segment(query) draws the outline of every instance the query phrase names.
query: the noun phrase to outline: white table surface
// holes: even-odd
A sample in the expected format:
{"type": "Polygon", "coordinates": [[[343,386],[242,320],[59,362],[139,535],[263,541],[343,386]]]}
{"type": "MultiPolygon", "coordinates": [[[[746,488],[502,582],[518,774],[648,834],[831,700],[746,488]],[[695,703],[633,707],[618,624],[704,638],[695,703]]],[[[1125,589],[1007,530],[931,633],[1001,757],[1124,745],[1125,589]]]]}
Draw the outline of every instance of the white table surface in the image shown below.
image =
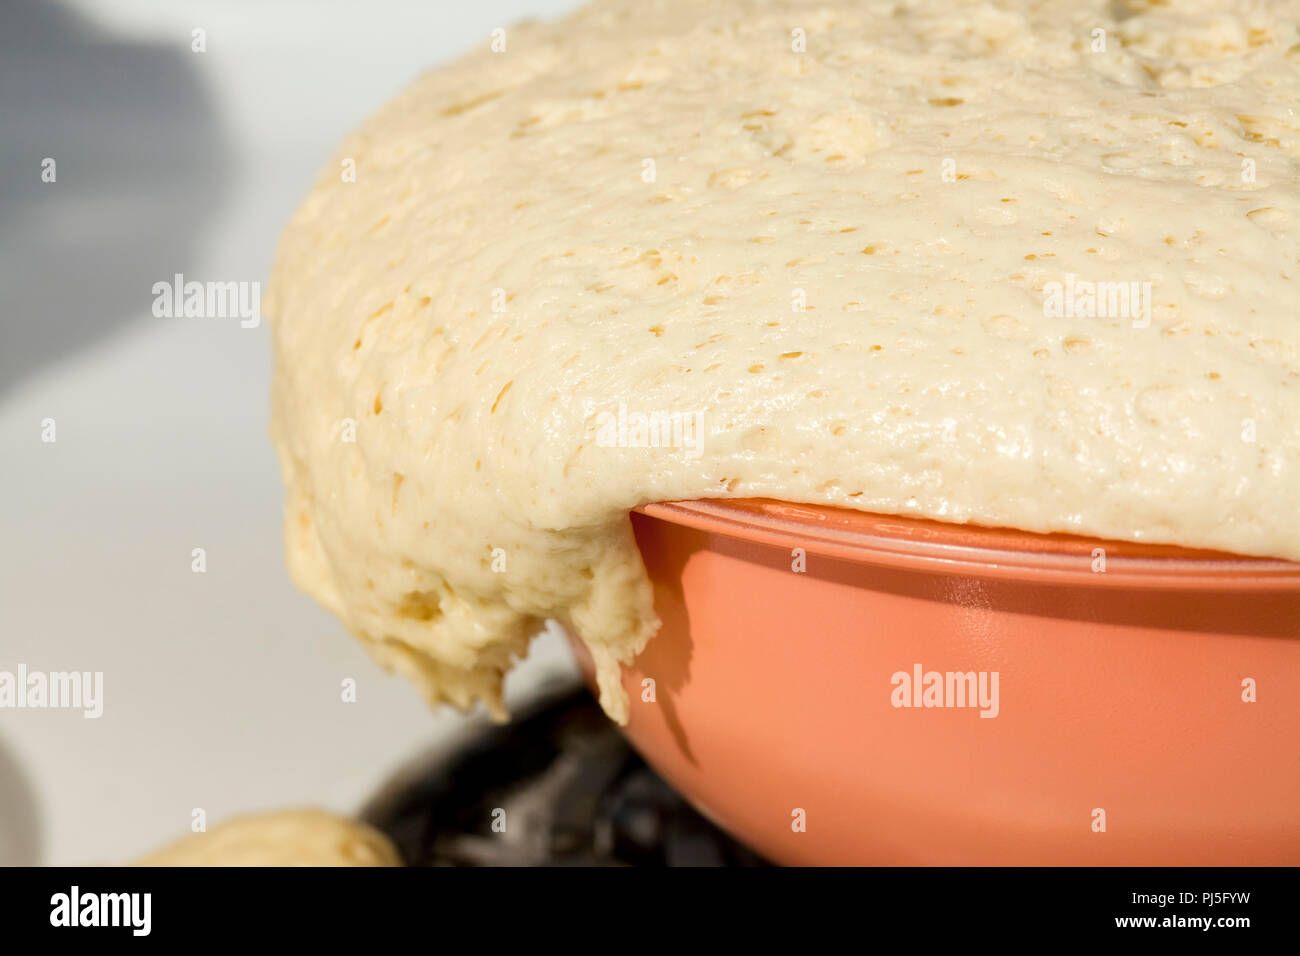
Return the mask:
{"type": "MultiPolygon", "coordinates": [[[[281,484],[268,438],[269,341],[266,328],[242,329],[236,319],[153,319],[150,284],[178,272],[203,280],[265,281],[279,231],[342,135],[421,70],[466,49],[522,15],[553,16],[578,4],[542,0],[438,2],[291,0],[118,0],[61,6],[45,0],[7,0],[0,12],[1,106],[11,131],[0,148],[0,303],[0,669],[103,671],[104,716],[90,721],[76,711],[0,709],[0,863],[120,862],[187,830],[193,808],[203,808],[211,821],[254,809],[313,804],[353,812],[406,757],[467,727],[455,712],[431,713],[404,682],[377,669],[335,620],[294,589],[283,566],[280,531],[281,484]],[[40,183],[40,161],[49,155],[58,162],[56,184],[40,183]],[[359,700],[345,705],[338,690],[345,676],[358,680],[359,700]],[[194,27],[207,30],[207,53],[189,50],[194,27]],[[191,572],[191,550],[206,549],[207,573],[191,572]],[[56,419],[57,442],[40,441],[44,418],[56,419]]],[[[507,685],[516,703],[548,679],[571,679],[573,666],[560,641],[546,634],[507,685]]]]}

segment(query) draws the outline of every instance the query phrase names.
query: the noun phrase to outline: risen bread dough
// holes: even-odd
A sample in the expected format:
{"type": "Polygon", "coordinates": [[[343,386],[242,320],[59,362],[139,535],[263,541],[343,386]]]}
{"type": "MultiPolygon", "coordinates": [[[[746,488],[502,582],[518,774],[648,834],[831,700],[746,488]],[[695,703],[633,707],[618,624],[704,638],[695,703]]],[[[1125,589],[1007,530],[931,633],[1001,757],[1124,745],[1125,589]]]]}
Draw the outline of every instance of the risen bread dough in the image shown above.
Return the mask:
{"type": "Polygon", "coordinates": [[[231,819],[209,831],[187,837],[154,852],[136,863],[145,866],[401,866],[401,860],[396,850],[385,836],[369,826],[317,809],[270,812],[231,819]]]}
{"type": "Polygon", "coordinates": [[[500,708],[501,677],[546,616],[568,623],[592,648],[606,710],[621,721],[628,707],[616,675],[658,627],[626,512],[652,500],[759,496],[934,518],[1300,558],[1300,363],[1298,359],[1300,3],[1239,0],[1152,5],[1094,0],[963,2],[606,0],[559,24],[511,28],[503,53],[484,49],[421,78],[347,140],[283,236],[268,305],[275,341],[274,434],[286,475],[288,559],[297,582],[341,617],[381,662],[410,676],[430,699],[500,708]],[[1139,283],[1130,312],[1098,316],[1052,295],[1090,283],[1139,283]],[[638,447],[637,412],[702,425],[697,448],[686,431],[665,436],[674,447],[638,447]]]}

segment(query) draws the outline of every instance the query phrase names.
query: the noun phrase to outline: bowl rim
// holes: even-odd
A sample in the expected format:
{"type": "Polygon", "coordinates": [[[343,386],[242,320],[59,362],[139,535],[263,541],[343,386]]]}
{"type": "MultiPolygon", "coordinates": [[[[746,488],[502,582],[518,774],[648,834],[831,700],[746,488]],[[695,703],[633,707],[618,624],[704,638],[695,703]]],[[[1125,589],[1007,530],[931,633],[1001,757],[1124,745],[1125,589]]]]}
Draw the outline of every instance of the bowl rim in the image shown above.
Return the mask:
{"type": "Polygon", "coordinates": [[[1047,534],[853,510],[824,505],[757,499],[702,499],[645,504],[633,510],[649,517],[739,540],[787,548],[802,547],[808,552],[867,564],[962,576],[1107,587],[1135,587],[1168,589],[1279,590],[1300,592],[1300,564],[1277,558],[1257,557],[1142,542],[1112,540],[1057,533],[1047,534]],[[1093,570],[1098,548],[1103,552],[1102,571],[1093,570]]]}

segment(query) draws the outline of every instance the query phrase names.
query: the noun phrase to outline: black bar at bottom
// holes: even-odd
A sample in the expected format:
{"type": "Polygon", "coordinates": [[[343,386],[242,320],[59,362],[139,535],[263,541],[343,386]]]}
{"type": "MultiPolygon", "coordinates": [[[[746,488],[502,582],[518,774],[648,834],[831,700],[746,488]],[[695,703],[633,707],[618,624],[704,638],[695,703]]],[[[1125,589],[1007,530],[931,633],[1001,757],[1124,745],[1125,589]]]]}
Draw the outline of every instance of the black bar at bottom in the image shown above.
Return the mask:
{"type": "Polygon", "coordinates": [[[49,868],[0,871],[0,928],[7,945],[74,935],[83,943],[104,939],[266,943],[281,939],[300,945],[316,941],[335,947],[350,939],[372,944],[422,938],[433,951],[465,934],[495,945],[517,933],[544,945],[594,945],[605,932],[603,947],[624,939],[669,945],[703,926],[730,936],[766,935],[777,926],[816,934],[848,932],[850,940],[883,942],[900,933],[919,943],[1103,938],[1182,943],[1198,938],[1222,941],[1296,938],[1297,870],[1293,869],[824,869],[748,870],[528,869],[320,870],[49,868]]]}

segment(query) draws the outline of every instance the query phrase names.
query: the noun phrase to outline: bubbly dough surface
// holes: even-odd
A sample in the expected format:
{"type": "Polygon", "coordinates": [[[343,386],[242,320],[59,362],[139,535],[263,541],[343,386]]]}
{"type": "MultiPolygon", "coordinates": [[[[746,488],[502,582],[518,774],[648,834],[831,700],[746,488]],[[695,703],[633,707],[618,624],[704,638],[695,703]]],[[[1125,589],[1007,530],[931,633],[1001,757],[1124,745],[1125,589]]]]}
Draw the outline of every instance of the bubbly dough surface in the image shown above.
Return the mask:
{"type": "Polygon", "coordinates": [[[156,851],[138,861],[141,866],[401,866],[402,860],[386,836],[367,825],[318,809],[274,811],[234,818],[207,831],[186,837],[156,851]]]}
{"type": "Polygon", "coordinates": [[[343,619],[381,662],[413,679],[430,700],[500,709],[501,678],[547,616],[564,621],[592,647],[607,711],[627,716],[617,673],[659,626],[626,513],[643,502],[714,497],[765,497],[1047,532],[1059,531],[1300,559],[1300,193],[1300,4],[1294,0],[1189,0],[1168,5],[1104,0],[820,0],[602,0],[560,23],[509,28],[504,53],[484,48],[420,78],[345,142],[284,234],[267,302],[276,350],[273,431],[288,488],[287,550],[294,579],[343,619]],[[1147,316],[1048,315],[1053,283],[1151,283],[1147,316]],[[629,415],[683,415],[700,424],[699,447],[637,447],[637,430],[602,430],[622,408],[629,415]]]}

